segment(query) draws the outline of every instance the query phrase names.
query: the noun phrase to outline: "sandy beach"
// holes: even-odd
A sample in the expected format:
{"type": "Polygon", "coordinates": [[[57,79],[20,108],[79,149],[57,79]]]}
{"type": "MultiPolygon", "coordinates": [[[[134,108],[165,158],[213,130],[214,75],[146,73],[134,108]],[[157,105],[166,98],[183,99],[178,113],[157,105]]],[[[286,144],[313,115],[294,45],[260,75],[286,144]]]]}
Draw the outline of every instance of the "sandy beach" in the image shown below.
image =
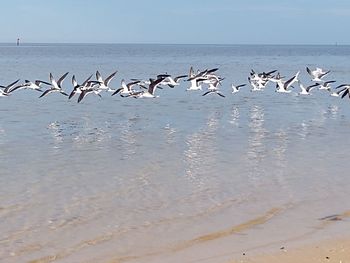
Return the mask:
{"type": "Polygon", "coordinates": [[[322,218],[320,218],[321,224],[317,229],[323,229],[316,235],[312,234],[294,239],[286,240],[278,244],[274,244],[261,250],[243,252],[239,257],[235,257],[226,263],[273,263],[282,262],[286,263],[299,262],[303,263],[318,262],[334,262],[339,263],[350,262],[350,240],[347,234],[343,231],[336,230],[340,222],[346,223],[349,213],[349,212],[342,213],[344,214],[333,215],[322,218]]]}
{"type": "Polygon", "coordinates": [[[328,240],[317,243],[311,245],[307,245],[300,247],[290,249],[287,247],[281,247],[274,252],[267,254],[256,255],[252,256],[246,255],[242,255],[240,259],[229,261],[229,263],[275,263],[279,262],[290,263],[299,262],[297,263],[327,262],[342,263],[346,262],[350,262],[350,239],[338,239],[334,240],[328,240]]]}

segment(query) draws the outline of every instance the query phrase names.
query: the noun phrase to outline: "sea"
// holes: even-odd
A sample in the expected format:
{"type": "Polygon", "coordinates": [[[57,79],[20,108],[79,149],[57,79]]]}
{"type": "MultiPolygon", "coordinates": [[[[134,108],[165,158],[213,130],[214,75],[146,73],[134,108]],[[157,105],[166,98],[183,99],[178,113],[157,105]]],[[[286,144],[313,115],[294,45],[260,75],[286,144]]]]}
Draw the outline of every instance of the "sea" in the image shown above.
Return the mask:
{"type": "Polygon", "coordinates": [[[350,159],[350,98],[331,97],[328,91],[314,89],[309,96],[298,96],[299,88],[296,84],[289,94],[276,93],[274,84],[270,82],[262,92],[252,92],[250,85],[241,88],[240,92],[232,94],[231,84],[247,84],[249,73],[277,70],[286,80],[300,71],[300,80],[305,86],[313,83],[305,68],[314,69],[318,67],[331,71],[324,79],[337,80],[333,87],[350,82],[350,46],[276,45],[172,45],[150,44],[24,44],[20,46],[0,44],[0,85],[5,86],[16,80],[49,80],[50,73],[57,79],[66,72],[70,72],[63,83],[63,89],[69,94],[72,89],[71,79],[74,74],[79,83],[98,70],[104,78],[117,70],[117,74],[110,84],[111,88],[119,88],[122,80],[156,78],[157,74],[186,75],[192,65],[195,71],[216,68],[216,74],[224,78],[220,84],[221,97],[214,93],[203,96],[207,86],[203,83],[203,91],[186,91],[190,83],[184,79],[174,88],[165,87],[156,90],[157,98],[145,99],[125,98],[102,91],[101,97],[91,94],[77,104],[77,95],[70,100],[57,92],[38,99],[40,92],[31,90],[17,90],[7,97],[0,97],[0,262],[12,263],[79,262],[150,262],[154,263],[197,262],[224,262],[243,255],[276,250],[297,244],[330,238],[348,236],[350,227],[350,159]]]}

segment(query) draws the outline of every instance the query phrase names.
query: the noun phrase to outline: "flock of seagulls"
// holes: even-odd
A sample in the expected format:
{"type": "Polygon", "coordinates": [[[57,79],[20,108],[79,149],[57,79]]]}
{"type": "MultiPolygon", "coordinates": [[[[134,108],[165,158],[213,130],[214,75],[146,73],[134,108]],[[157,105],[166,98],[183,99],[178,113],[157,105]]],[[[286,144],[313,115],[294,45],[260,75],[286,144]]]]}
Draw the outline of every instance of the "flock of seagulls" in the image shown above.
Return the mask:
{"type": "MultiPolygon", "coordinates": [[[[122,80],[119,88],[112,88],[111,82],[117,74],[117,70],[104,79],[98,70],[95,73],[96,78],[92,79],[93,73],[83,82],[80,85],[73,74],[72,79],[72,90],[69,94],[64,91],[62,84],[70,72],[66,72],[57,81],[50,72],[48,81],[38,80],[33,81],[26,80],[21,84],[19,79],[7,85],[0,85],[0,97],[6,97],[20,90],[33,90],[41,93],[39,99],[52,93],[58,93],[68,97],[70,99],[77,95],[78,97],[77,102],[79,103],[89,94],[101,97],[102,92],[109,93],[113,96],[118,95],[125,98],[129,97],[134,98],[154,98],[159,97],[156,93],[156,89],[162,89],[165,87],[174,88],[185,82],[190,83],[185,91],[204,91],[203,96],[210,94],[215,94],[221,97],[226,97],[220,90],[224,78],[217,74],[218,68],[193,71],[195,70],[191,67],[188,74],[181,75],[173,77],[169,74],[160,74],[153,78],[146,80],[138,79],[122,80]]],[[[318,67],[313,70],[306,66],[306,71],[311,78],[311,84],[305,87],[299,79],[300,71],[289,78],[285,78],[281,73],[276,70],[258,73],[253,70],[249,73],[248,82],[239,85],[231,84],[232,94],[236,93],[249,84],[251,87],[250,92],[263,91],[271,82],[275,87],[276,93],[291,93],[293,88],[297,85],[300,89],[297,95],[310,95],[312,90],[316,89],[328,91],[331,96],[344,98],[346,96],[350,97],[350,84],[342,84],[332,88],[336,80],[325,80],[324,78],[329,75],[330,70],[324,70],[318,67]]]]}

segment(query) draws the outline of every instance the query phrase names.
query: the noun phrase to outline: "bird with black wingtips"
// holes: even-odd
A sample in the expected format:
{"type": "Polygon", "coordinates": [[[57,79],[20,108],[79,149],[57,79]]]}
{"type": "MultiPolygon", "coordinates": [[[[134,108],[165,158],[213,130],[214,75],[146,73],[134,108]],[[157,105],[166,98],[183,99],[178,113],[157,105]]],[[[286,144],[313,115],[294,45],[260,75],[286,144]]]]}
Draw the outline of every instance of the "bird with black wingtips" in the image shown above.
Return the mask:
{"type": "Polygon", "coordinates": [[[41,98],[46,95],[50,93],[57,92],[61,93],[62,95],[69,96],[68,94],[64,92],[62,88],[62,84],[64,80],[69,73],[70,72],[66,72],[65,74],[61,76],[57,82],[56,81],[53,76],[51,72],[50,75],[50,79],[51,85],[50,89],[48,89],[41,94],[42,95],[38,97],[41,98]]]}
{"type": "Polygon", "coordinates": [[[252,69],[248,78],[248,80],[250,84],[252,87],[251,91],[260,91],[264,89],[270,81],[274,81],[274,82],[278,81],[271,75],[277,71],[278,70],[274,70],[267,72],[257,73],[252,69]]]}
{"type": "Polygon", "coordinates": [[[89,80],[91,79],[93,75],[91,74],[80,86],[76,80],[75,75],[72,76],[72,81],[73,89],[71,93],[70,93],[68,98],[70,99],[76,94],[81,94],[82,90],[83,90],[88,87],[89,83],[93,83],[98,84],[100,83],[97,81],[93,81],[89,80]]]}
{"type": "Polygon", "coordinates": [[[99,83],[100,83],[99,88],[99,89],[111,92],[114,92],[115,90],[109,87],[109,85],[113,78],[114,78],[118,71],[116,71],[111,74],[104,80],[103,79],[99,71],[96,71],[96,78],[99,83]]]}
{"type": "Polygon", "coordinates": [[[10,94],[6,92],[1,88],[0,89],[0,97],[6,97],[10,95],[10,94]]]}
{"type": "Polygon", "coordinates": [[[267,79],[272,77],[272,74],[276,72],[278,70],[274,70],[267,72],[256,73],[252,68],[250,74],[251,79],[256,81],[260,79],[262,79],[266,81],[267,79]]]}
{"type": "Polygon", "coordinates": [[[340,97],[340,92],[341,94],[342,90],[339,91],[329,90],[330,94],[330,96],[335,97],[340,97]]]}
{"type": "Polygon", "coordinates": [[[51,86],[51,84],[47,82],[39,80],[36,80],[33,82],[29,80],[25,80],[25,82],[24,83],[17,86],[12,89],[11,88],[11,92],[13,92],[17,90],[28,89],[34,90],[40,92],[42,92],[41,86],[42,84],[46,85],[51,86]]]}
{"type": "Polygon", "coordinates": [[[234,85],[232,82],[231,87],[232,89],[232,93],[236,93],[239,92],[240,88],[246,86],[246,84],[234,85]]]}
{"type": "Polygon", "coordinates": [[[251,91],[263,91],[265,88],[268,82],[269,81],[261,78],[257,79],[259,80],[254,80],[250,77],[248,75],[248,81],[249,83],[252,87],[251,91]]]}
{"type": "Polygon", "coordinates": [[[316,68],[315,70],[311,70],[310,68],[306,67],[306,70],[308,74],[312,77],[312,81],[318,82],[322,82],[323,81],[322,78],[331,72],[329,71],[331,70],[325,71],[324,70],[320,68],[316,68]]]}
{"type": "Polygon", "coordinates": [[[155,93],[156,89],[165,78],[163,77],[155,79],[149,79],[150,83],[148,89],[132,95],[133,96],[137,98],[156,98],[160,96],[156,96],[155,93]]]}
{"type": "Polygon", "coordinates": [[[0,85],[0,88],[4,89],[2,91],[1,89],[1,94],[3,95],[0,95],[1,96],[8,96],[11,91],[12,88],[18,83],[20,79],[17,79],[17,80],[13,82],[6,86],[4,86],[0,85]]]}
{"type": "Polygon", "coordinates": [[[224,97],[226,96],[222,94],[219,90],[219,84],[221,84],[219,80],[213,78],[212,80],[213,81],[209,83],[208,91],[203,94],[202,95],[202,96],[206,96],[206,95],[215,93],[216,94],[222,97],[224,97]]]}
{"type": "MultiPolygon", "coordinates": [[[[191,81],[198,78],[204,77],[205,75],[208,71],[207,68],[206,70],[197,72],[198,73],[194,75],[192,74],[191,73],[191,69],[190,71],[190,75],[193,75],[188,77],[190,78],[187,79],[187,81],[191,81]]],[[[193,70],[191,67],[192,71],[193,71],[193,70]]]]}
{"type": "Polygon", "coordinates": [[[292,86],[294,82],[298,82],[298,79],[300,72],[299,70],[295,75],[288,80],[284,82],[285,81],[279,80],[276,84],[276,92],[281,93],[289,93],[292,91],[288,88],[292,87],[292,86]]]}
{"type": "Polygon", "coordinates": [[[190,81],[191,85],[191,86],[186,89],[186,91],[195,91],[202,90],[202,87],[201,82],[202,82],[208,79],[200,77],[199,77],[198,78],[194,78],[190,81]]]}
{"type": "Polygon", "coordinates": [[[348,95],[350,99],[350,84],[343,84],[338,86],[334,89],[339,89],[341,90],[337,91],[337,93],[340,97],[340,94],[342,99],[343,98],[347,95],[348,95]],[[344,94],[341,94],[342,92],[344,94]]]}
{"type": "Polygon", "coordinates": [[[214,78],[218,80],[220,82],[222,79],[213,73],[216,72],[218,69],[219,68],[207,69],[203,71],[198,71],[197,74],[194,74],[193,67],[191,67],[187,81],[190,81],[191,84],[192,85],[185,90],[189,91],[193,91],[202,90],[201,82],[203,82],[207,84],[210,84],[211,80],[210,79],[214,78]]]}
{"type": "Polygon", "coordinates": [[[330,84],[337,82],[334,80],[330,80],[332,81],[326,81],[322,83],[316,83],[319,84],[320,88],[319,86],[319,90],[325,90],[330,91],[332,87],[331,86],[330,84]]]}
{"type": "Polygon", "coordinates": [[[316,87],[320,85],[321,84],[317,83],[310,85],[306,87],[299,81],[298,82],[299,86],[301,90],[298,94],[301,95],[310,95],[310,91],[316,87]]]}
{"type": "Polygon", "coordinates": [[[174,78],[173,78],[170,76],[166,77],[162,82],[161,85],[167,85],[171,88],[175,88],[173,87],[178,86],[180,85],[179,81],[183,78],[187,77],[187,75],[182,75],[178,76],[174,78]]]}
{"type": "Polygon", "coordinates": [[[102,98],[102,97],[99,93],[101,92],[101,88],[100,90],[99,87],[100,83],[97,83],[93,81],[88,81],[86,85],[85,84],[84,89],[82,89],[77,102],[80,103],[86,96],[90,94],[94,94],[102,98]]]}
{"type": "Polygon", "coordinates": [[[121,87],[116,90],[111,96],[113,96],[119,93],[121,97],[129,97],[127,96],[134,94],[132,93],[136,93],[136,91],[132,89],[133,86],[138,84],[142,81],[138,80],[136,80],[128,83],[127,84],[123,78],[121,81],[121,87]]]}

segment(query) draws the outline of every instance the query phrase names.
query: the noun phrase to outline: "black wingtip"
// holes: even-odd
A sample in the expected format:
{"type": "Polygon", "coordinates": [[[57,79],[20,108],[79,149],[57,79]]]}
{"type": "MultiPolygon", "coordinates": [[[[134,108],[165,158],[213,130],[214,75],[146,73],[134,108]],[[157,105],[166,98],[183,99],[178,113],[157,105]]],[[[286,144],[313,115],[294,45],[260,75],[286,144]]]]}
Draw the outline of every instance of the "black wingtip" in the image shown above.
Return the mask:
{"type": "Polygon", "coordinates": [[[118,89],[114,92],[110,95],[113,96],[119,93],[122,89],[123,88],[120,88],[118,89]]]}

